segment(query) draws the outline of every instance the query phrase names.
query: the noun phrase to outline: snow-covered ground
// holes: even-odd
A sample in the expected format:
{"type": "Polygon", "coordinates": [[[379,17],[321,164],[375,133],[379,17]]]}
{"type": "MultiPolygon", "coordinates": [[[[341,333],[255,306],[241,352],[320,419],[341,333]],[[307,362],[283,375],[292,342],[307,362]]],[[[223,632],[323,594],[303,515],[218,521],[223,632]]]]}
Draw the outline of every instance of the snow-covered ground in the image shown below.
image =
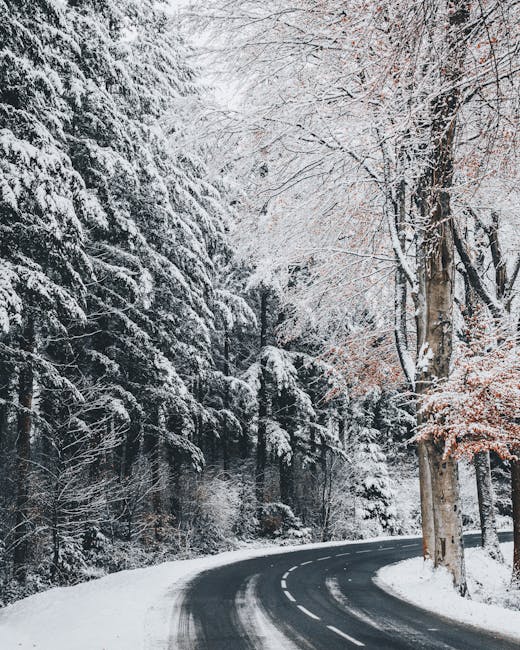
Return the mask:
{"type": "Polygon", "coordinates": [[[379,571],[375,579],[376,583],[384,589],[413,604],[453,620],[487,630],[520,641],[520,611],[512,611],[520,607],[520,594],[509,589],[512,561],[513,543],[501,544],[506,563],[501,564],[493,560],[480,548],[465,549],[468,588],[472,599],[461,598],[454,590],[451,578],[446,571],[433,571],[431,563],[425,563],[420,557],[411,559],[384,567],[379,571]]]}
{"type": "Polygon", "coordinates": [[[26,598],[0,611],[0,649],[5,650],[25,649],[52,650],[133,650],[166,648],[171,632],[171,618],[175,602],[187,582],[198,573],[206,569],[258,555],[261,551],[250,549],[190,560],[169,562],[148,568],[118,572],[96,580],[71,587],[57,588],[26,598]]]}
{"type": "MultiPolygon", "coordinates": [[[[320,548],[382,540],[387,538],[375,538],[356,542],[335,542],[301,546],[248,548],[207,557],[170,562],[144,569],[124,571],[72,587],[57,588],[29,597],[0,611],[0,650],[165,650],[170,647],[177,629],[180,600],[185,586],[194,576],[208,569],[251,558],[313,548],[320,548]]],[[[383,587],[420,606],[465,623],[478,625],[497,632],[520,639],[520,612],[498,607],[516,606],[508,589],[513,544],[503,544],[503,550],[508,562],[504,567],[490,560],[480,549],[467,549],[468,580],[473,600],[468,602],[454,593],[449,576],[441,573],[433,574],[430,567],[425,566],[420,557],[383,568],[376,578],[383,587]]],[[[401,536],[407,540],[413,536],[401,536]]]]}
{"type": "MultiPolygon", "coordinates": [[[[183,588],[197,574],[208,569],[251,558],[299,550],[343,545],[349,542],[331,542],[322,544],[291,546],[251,547],[207,557],[170,562],[148,568],[118,572],[96,580],[71,587],[57,588],[26,598],[0,611],[0,650],[166,650],[177,629],[176,615],[180,611],[175,605],[182,597],[183,588]]],[[[375,538],[364,542],[389,538],[375,538]]]]}

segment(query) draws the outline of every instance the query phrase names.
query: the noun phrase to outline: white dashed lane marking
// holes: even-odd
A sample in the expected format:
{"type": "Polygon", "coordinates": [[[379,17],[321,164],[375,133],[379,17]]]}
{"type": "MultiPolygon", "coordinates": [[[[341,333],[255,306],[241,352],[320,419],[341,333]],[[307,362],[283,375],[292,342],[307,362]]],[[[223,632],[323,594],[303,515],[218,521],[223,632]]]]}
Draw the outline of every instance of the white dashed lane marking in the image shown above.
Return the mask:
{"type": "Polygon", "coordinates": [[[297,607],[305,614],[311,618],[315,620],[321,620],[320,617],[314,614],[307,609],[303,606],[298,604],[297,607]]]}
{"type": "Polygon", "coordinates": [[[363,643],[343,632],[337,628],[333,626],[329,625],[326,625],[327,629],[328,629],[336,634],[341,637],[347,640],[355,645],[360,647],[364,647],[364,643],[363,643]]]}
{"type": "MultiPolygon", "coordinates": [[[[317,621],[321,621],[321,618],[306,608],[302,605],[298,604],[295,598],[287,589],[287,579],[290,573],[299,568],[311,564],[315,561],[325,561],[333,558],[331,556],[326,556],[303,562],[288,569],[283,575],[281,581],[281,586],[284,593],[290,602],[295,603],[298,609],[307,616],[312,619],[317,621]]],[[[364,647],[365,644],[332,625],[326,625],[327,629],[353,644],[360,647],[364,647]]],[[[345,552],[343,553],[337,554],[333,557],[342,557],[350,555],[350,552],[345,552]]],[[[356,551],[354,553],[369,553],[372,549],[356,551]]],[[[378,549],[382,551],[387,549],[378,549]]]]}

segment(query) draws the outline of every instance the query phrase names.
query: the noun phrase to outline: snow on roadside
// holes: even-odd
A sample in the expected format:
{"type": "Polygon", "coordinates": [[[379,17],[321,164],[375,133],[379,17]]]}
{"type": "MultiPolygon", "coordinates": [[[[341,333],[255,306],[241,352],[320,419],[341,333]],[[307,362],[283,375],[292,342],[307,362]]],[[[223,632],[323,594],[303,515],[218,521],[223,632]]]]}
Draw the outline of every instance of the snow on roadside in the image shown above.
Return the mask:
{"type": "MultiPolygon", "coordinates": [[[[26,598],[0,611],[0,649],[5,650],[163,650],[171,648],[183,589],[194,576],[208,569],[251,558],[309,549],[363,543],[389,539],[385,537],[354,541],[292,546],[251,547],[207,557],[169,562],[149,568],[118,572],[96,580],[71,587],[57,588],[26,598]]],[[[416,539],[416,536],[404,536],[400,539],[416,539]]]]}
{"type": "Polygon", "coordinates": [[[381,588],[417,606],[458,622],[476,627],[520,641],[520,611],[514,611],[507,607],[518,609],[520,602],[520,593],[509,589],[511,574],[513,543],[506,543],[501,545],[506,562],[501,564],[493,560],[480,548],[470,548],[465,551],[467,579],[471,599],[462,598],[455,592],[450,575],[444,570],[434,571],[431,563],[418,557],[383,567],[377,574],[374,580],[381,588]]]}

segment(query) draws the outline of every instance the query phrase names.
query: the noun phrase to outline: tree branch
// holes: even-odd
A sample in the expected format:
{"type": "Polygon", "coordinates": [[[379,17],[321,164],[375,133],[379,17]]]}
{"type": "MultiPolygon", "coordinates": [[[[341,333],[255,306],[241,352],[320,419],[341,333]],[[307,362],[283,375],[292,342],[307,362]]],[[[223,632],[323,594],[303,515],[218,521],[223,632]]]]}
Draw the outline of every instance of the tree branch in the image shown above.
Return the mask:
{"type": "Polygon", "coordinates": [[[453,233],[455,246],[466,271],[469,282],[477,294],[483,302],[489,309],[494,318],[500,318],[503,314],[503,308],[486,289],[478,272],[471,260],[467,250],[465,242],[462,241],[455,223],[453,225],[453,233]]]}

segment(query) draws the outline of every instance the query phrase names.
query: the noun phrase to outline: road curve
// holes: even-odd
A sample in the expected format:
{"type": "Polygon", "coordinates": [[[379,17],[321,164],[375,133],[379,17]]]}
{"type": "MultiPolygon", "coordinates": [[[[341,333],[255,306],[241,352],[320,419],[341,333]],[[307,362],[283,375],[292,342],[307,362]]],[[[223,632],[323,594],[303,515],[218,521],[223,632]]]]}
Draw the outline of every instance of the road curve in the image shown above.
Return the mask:
{"type": "MultiPolygon", "coordinates": [[[[520,645],[435,616],[389,595],[374,584],[372,578],[380,567],[420,554],[420,539],[384,541],[297,551],[243,561],[202,573],[188,586],[182,602],[178,626],[171,650],[330,650],[362,647],[381,650],[413,649],[502,650],[519,649],[520,645]]],[[[478,544],[480,537],[473,535],[465,538],[466,547],[478,544]]],[[[510,539],[510,534],[506,534],[501,541],[510,539]]]]}

